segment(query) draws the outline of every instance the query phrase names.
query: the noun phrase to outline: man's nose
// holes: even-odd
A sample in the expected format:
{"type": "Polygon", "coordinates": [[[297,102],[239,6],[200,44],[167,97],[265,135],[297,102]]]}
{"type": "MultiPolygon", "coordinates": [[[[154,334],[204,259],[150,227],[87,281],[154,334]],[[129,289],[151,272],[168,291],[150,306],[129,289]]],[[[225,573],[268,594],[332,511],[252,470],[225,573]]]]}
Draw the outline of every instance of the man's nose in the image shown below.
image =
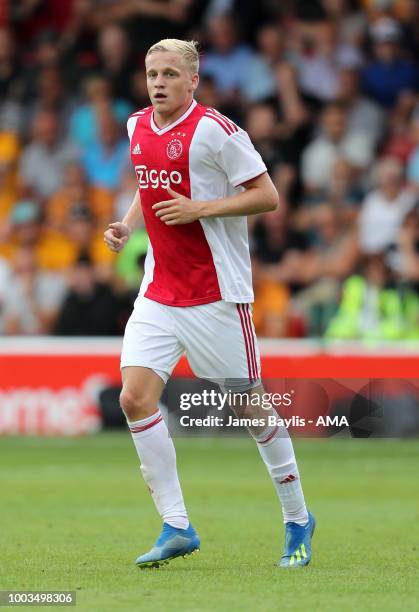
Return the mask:
{"type": "Polygon", "coordinates": [[[160,87],[165,85],[165,80],[164,75],[158,74],[155,80],[155,86],[156,86],[160,87]]]}

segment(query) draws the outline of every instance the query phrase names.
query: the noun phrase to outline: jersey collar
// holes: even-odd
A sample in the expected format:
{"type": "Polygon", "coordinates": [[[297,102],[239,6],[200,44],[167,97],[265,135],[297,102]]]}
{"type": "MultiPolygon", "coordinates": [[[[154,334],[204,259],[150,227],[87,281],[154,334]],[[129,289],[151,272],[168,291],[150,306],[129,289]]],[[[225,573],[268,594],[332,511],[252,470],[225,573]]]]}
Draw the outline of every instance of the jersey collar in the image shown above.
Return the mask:
{"type": "Polygon", "coordinates": [[[151,114],[151,118],[150,122],[151,128],[157,135],[162,135],[169,131],[186,119],[191,113],[194,109],[196,107],[197,103],[195,99],[193,99],[190,105],[184,114],[175,121],[167,126],[163,128],[158,128],[154,121],[154,110],[151,114]]]}

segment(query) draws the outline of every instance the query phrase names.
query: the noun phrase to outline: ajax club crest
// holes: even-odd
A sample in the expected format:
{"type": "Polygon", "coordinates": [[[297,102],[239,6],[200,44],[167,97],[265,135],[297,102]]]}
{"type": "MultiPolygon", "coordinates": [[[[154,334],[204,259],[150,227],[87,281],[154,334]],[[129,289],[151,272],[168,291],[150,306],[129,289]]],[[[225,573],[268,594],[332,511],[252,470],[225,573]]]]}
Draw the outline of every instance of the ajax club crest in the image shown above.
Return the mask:
{"type": "Polygon", "coordinates": [[[182,143],[179,139],[175,138],[168,143],[167,148],[167,155],[170,159],[174,160],[178,159],[181,155],[183,150],[182,143]]]}

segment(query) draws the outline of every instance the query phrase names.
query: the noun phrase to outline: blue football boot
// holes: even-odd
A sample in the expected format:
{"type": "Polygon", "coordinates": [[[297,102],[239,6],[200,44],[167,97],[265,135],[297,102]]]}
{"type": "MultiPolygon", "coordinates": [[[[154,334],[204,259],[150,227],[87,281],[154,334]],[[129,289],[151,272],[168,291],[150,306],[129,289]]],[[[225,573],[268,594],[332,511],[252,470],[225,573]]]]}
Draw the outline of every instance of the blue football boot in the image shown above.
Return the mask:
{"type": "Polygon", "coordinates": [[[305,566],[309,564],[312,556],[311,540],[314,533],[316,524],[314,516],[308,511],[309,520],[306,525],[302,526],[293,522],[287,522],[285,526],[286,530],[286,537],[284,551],[279,563],[280,567],[292,568],[305,566]]]}
{"type": "Polygon", "coordinates": [[[143,568],[157,568],[180,556],[186,556],[199,551],[200,544],[200,540],[191,524],[185,529],[175,528],[166,523],[163,523],[163,529],[154,547],[148,552],[138,557],[135,562],[138,567],[143,568]]]}

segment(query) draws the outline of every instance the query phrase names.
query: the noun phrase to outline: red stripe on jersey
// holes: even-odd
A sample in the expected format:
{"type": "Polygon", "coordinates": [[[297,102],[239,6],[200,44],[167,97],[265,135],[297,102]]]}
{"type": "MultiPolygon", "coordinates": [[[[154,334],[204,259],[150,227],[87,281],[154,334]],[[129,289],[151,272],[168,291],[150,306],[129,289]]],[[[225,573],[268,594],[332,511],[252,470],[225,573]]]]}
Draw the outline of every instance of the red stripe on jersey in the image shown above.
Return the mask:
{"type": "Polygon", "coordinates": [[[225,132],[229,135],[233,134],[232,133],[231,129],[226,126],[218,117],[207,112],[204,116],[205,116],[213,120],[220,125],[225,132]]]}
{"type": "Polygon", "coordinates": [[[253,381],[254,379],[252,368],[252,362],[250,354],[250,349],[248,339],[248,335],[244,319],[244,314],[241,309],[242,304],[237,304],[237,309],[239,313],[243,334],[245,342],[246,356],[247,356],[248,372],[250,381],[253,381]]]}
{"type": "Polygon", "coordinates": [[[238,127],[234,122],[227,117],[222,114],[217,110],[215,109],[211,109],[212,111],[226,122],[234,132],[237,132],[239,128],[238,127]]]}
{"type": "Polygon", "coordinates": [[[237,132],[238,130],[237,126],[220,113],[214,110],[210,110],[209,113],[210,114],[217,118],[217,119],[223,123],[230,132],[231,133],[237,132]]]}
{"type": "Polygon", "coordinates": [[[143,109],[136,111],[129,116],[129,118],[137,116],[140,116],[147,113],[150,110],[151,106],[150,106],[143,109]]]}
{"type": "Polygon", "coordinates": [[[228,130],[231,134],[233,132],[233,128],[232,127],[228,122],[220,113],[216,113],[214,109],[209,109],[206,114],[212,116],[222,123],[228,130]]]}

